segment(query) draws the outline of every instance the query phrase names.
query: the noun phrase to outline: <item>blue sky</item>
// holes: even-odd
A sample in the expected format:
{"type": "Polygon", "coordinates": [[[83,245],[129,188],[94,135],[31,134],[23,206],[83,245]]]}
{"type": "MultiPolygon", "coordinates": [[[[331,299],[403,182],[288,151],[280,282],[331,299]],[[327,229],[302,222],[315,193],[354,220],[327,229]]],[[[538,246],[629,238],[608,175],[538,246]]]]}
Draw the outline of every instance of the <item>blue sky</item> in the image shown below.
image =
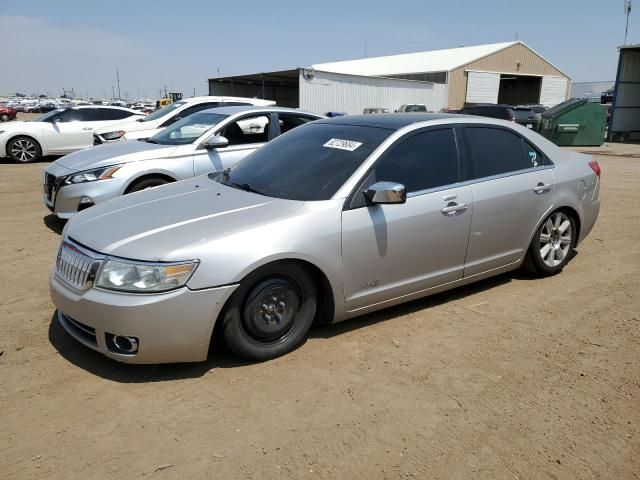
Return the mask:
{"type": "MultiPolygon", "coordinates": [[[[289,1],[215,1],[111,0],[107,2],[66,0],[0,0],[0,94],[18,91],[60,94],[63,88],[74,88],[76,94],[110,98],[117,64],[120,71],[122,95],[157,97],[159,88],[181,91],[187,95],[207,93],[206,79],[217,74],[218,67],[222,75],[266,71],[325,62],[363,57],[366,36],[368,57],[513,40],[516,36],[571,76],[573,81],[614,80],[617,61],[617,46],[624,42],[623,0],[447,0],[289,1]]],[[[629,42],[640,42],[640,2],[631,16],[629,42]]]]}

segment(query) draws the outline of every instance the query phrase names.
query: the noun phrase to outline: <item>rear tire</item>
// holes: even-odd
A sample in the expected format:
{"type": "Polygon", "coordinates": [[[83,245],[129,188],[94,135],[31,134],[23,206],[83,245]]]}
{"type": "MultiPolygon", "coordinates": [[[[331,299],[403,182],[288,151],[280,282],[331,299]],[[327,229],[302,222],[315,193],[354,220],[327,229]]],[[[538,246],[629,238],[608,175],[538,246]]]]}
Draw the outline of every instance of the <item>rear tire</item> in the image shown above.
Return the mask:
{"type": "Polygon", "coordinates": [[[0,121],[5,122],[9,121],[10,119],[9,115],[5,114],[2,114],[0,117],[0,121]]]}
{"type": "Polygon", "coordinates": [[[40,159],[42,155],[42,151],[40,146],[37,141],[30,137],[24,136],[19,136],[10,140],[7,144],[6,153],[14,162],[21,163],[31,163],[40,159]]]}
{"type": "Polygon", "coordinates": [[[555,275],[560,272],[573,256],[577,231],[575,218],[563,211],[559,210],[550,214],[542,223],[535,233],[525,259],[524,266],[527,270],[536,275],[542,277],[555,275]]]}
{"type": "Polygon", "coordinates": [[[128,189],[126,193],[131,193],[140,191],[170,183],[170,181],[164,178],[156,177],[151,178],[147,178],[143,180],[139,181],[135,183],[128,189]]]}
{"type": "Polygon", "coordinates": [[[227,345],[238,356],[254,361],[263,361],[283,355],[293,350],[303,342],[315,318],[317,306],[317,288],[312,278],[302,265],[291,262],[279,262],[264,266],[248,275],[241,283],[228,302],[221,316],[223,324],[222,329],[227,345]]]}

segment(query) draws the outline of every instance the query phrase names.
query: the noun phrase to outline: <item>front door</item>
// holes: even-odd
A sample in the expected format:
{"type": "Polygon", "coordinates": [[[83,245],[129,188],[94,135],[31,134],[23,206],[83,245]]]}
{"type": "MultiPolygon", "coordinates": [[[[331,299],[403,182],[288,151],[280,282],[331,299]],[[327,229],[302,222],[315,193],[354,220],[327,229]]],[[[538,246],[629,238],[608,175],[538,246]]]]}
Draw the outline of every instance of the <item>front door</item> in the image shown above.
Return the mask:
{"type": "Polygon", "coordinates": [[[226,137],[229,142],[227,147],[208,150],[202,148],[197,150],[194,155],[194,176],[222,170],[232,167],[248,155],[269,141],[272,136],[271,132],[272,128],[271,115],[266,113],[247,115],[227,124],[219,131],[214,134],[226,137]]]}
{"type": "Polygon", "coordinates": [[[348,311],[353,311],[454,281],[462,278],[473,206],[470,187],[457,185],[459,178],[459,159],[455,131],[451,128],[439,128],[419,131],[399,139],[378,161],[362,186],[342,216],[342,234],[345,299],[348,311]],[[403,184],[408,192],[406,204],[366,205],[362,199],[362,189],[378,181],[389,181],[403,184]]]}

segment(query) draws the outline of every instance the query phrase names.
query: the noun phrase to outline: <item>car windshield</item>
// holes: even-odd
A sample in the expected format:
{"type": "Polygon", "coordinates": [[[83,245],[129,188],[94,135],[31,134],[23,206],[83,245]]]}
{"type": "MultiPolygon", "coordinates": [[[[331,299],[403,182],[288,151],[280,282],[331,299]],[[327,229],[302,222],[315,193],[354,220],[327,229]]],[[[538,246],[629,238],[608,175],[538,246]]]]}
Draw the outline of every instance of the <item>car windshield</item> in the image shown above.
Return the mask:
{"type": "Polygon", "coordinates": [[[229,116],[223,114],[203,112],[199,112],[188,116],[180,120],[151,137],[148,142],[169,145],[178,145],[191,143],[229,116]]]}
{"type": "Polygon", "coordinates": [[[159,109],[139,120],[142,122],[146,122],[156,120],[161,118],[169,113],[186,104],[187,103],[183,101],[172,103],[164,107],[159,109]]]}
{"type": "Polygon", "coordinates": [[[216,177],[218,182],[272,197],[305,201],[330,199],[335,193],[382,141],[394,132],[392,130],[373,127],[319,123],[312,123],[297,128],[277,138],[253,153],[227,173],[216,177]]]}
{"type": "Polygon", "coordinates": [[[32,120],[32,121],[39,122],[46,122],[50,121],[51,118],[59,114],[65,110],[64,108],[60,108],[51,111],[43,115],[32,120]]]}

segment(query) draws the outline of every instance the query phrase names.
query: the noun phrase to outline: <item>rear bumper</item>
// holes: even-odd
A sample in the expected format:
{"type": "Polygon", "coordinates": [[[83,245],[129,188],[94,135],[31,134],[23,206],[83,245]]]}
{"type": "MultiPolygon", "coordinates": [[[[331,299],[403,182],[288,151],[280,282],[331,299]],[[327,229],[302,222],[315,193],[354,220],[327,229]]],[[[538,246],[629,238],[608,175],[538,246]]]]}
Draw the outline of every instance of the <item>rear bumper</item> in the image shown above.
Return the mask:
{"type": "Polygon", "coordinates": [[[580,231],[580,235],[578,239],[578,244],[584,240],[588,236],[592,230],[597,220],[600,208],[600,199],[598,198],[590,202],[582,205],[582,211],[580,231]]]}
{"type": "Polygon", "coordinates": [[[226,301],[236,288],[235,285],[195,291],[185,287],[175,291],[161,294],[126,294],[91,288],[85,292],[79,293],[64,285],[52,273],[49,281],[51,298],[58,310],[58,321],[68,333],[81,343],[115,360],[127,363],[148,364],[204,361],[207,357],[211,337],[215,323],[226,301]],[[138,351],[134,354],[117,353],[109,341],[110,335],[132,336],[138,339],[138,351]]]}

